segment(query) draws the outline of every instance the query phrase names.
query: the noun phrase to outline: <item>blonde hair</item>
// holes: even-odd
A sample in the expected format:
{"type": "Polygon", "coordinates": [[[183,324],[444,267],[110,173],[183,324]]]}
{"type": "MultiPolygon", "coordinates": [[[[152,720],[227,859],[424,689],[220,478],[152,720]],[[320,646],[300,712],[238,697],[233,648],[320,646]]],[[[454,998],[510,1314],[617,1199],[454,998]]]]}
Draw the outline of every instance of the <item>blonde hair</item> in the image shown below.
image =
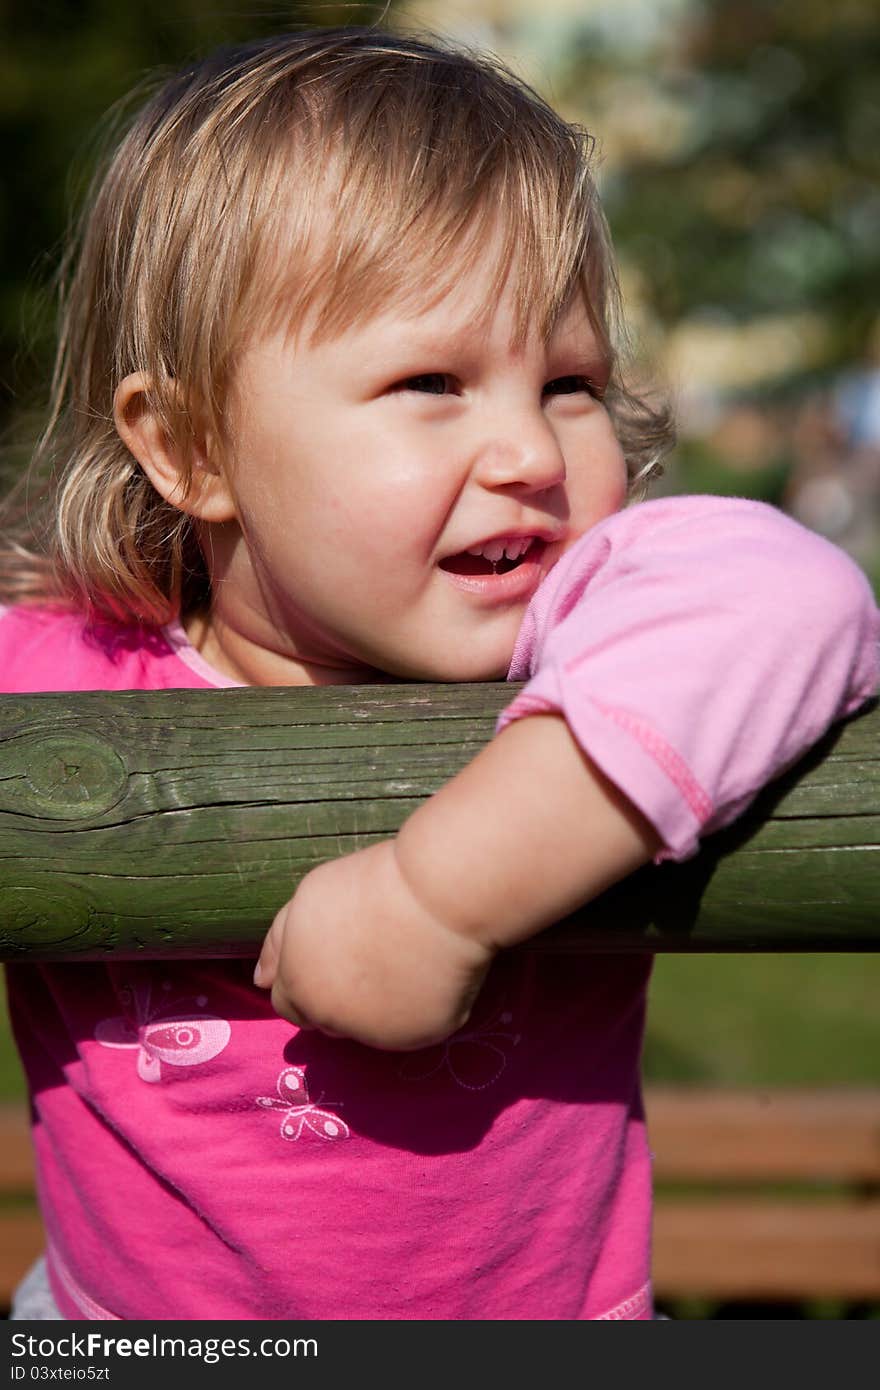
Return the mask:
{"type": "Polygon", "coordinates": [[[622,330],[612,250],[591,171],[594,142],[494,60],[366,28],[338,28],[280,36],[217,52],[170,77],[152,94],[93,183],[63,281],[59,340],[48,421],[30,470],[41,481],[43,498],[18,527],[8,525],[3,597],[74,602],[97,617],[159,625],[207,600],[208,580],[191,521],[157,493],[114,429],[114,388],[129,372],[144,372],[162,427],[186,455],[197,419],[222,440],[227,390],[238,349],[261,327],[298,324],[311,311],[317,336],[331,336],[380,306],[438,296],[483,253],[490,227],[501,227],[502,248],[493,272],[496,289],[513,274],[518,334],[537,323],[546,335],[574,293],[582,293],[600,342],[614,362],[607,399],[634,481],[646,478],[672,440],[669,412],[628,389],[612,345],[622,330]]]}

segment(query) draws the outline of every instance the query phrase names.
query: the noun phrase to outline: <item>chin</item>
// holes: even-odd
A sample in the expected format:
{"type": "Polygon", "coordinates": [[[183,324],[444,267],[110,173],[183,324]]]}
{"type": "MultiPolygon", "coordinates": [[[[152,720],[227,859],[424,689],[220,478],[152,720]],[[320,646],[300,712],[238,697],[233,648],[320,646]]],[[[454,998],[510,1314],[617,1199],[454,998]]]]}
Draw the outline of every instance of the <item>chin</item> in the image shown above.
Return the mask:
{"type": "Polygon", "coordinates": [[[370,664],[392,680],[403,680],[425,683],[468,683],[505,681],[511,657],[506,653],[496,660],[467,650],[466,648],[454,655],[447,654],[415,653],[412,657],[398,653],[384,655],[384,659],[378,660],[374,656],[370,664]]]}
{"type": "Polygon", "coordinates": [[[434,683],[461,683],[500,682],[505,680],[509,666],[509,658],[494,664],[469,658],[465,655],[459,661],[447,662],[440,664],[426,663],[418,668],[399,673],[402,677],[412,680],[434,683]]]}

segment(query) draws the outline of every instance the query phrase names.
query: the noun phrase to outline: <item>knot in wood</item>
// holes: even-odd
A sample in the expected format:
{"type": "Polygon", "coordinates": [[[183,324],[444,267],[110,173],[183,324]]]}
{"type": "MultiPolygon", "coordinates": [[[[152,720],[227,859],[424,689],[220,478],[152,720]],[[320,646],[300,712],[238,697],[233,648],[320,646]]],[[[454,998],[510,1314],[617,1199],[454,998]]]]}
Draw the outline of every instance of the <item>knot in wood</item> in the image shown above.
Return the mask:
{"type": "Polygon", "coordinates": [[[7,960],[23,958],[34,961],[47,952],[51,958],[60,952],[68,957],[89,947],[99,947],[108,934],[93,927],[88,899],[82,888],[72,879],[65,879],[63,883],[4,887],[0,920],[0,958],[7,960]]]}
{"type": "Polygon", "coordinates": [[[86,732],[71,731],[30,740],[18,749],[22,776],[18,784],[17,809],[53,819],[86,819],[100,815],[118,803],[127,785],[128,775],[123,761],[112,747],[97,736],[86,732]]]}

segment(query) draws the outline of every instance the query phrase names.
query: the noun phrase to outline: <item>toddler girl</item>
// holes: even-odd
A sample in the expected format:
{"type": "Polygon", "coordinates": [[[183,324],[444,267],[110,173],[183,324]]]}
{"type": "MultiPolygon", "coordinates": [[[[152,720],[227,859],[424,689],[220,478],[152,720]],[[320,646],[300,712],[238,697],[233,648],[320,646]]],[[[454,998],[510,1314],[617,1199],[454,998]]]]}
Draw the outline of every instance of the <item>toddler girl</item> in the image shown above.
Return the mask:
{"type": "Polygon", "coordinates": [[[311,872],[271,926],[253,983],[253,962],[74,963],[9,969],[10,1005],[32,1097],[39,1187],[47,1234],[48,1316],[97,1319],[637,1319],[650,1317],[650,1172],[637,1074],[650,958],[505,952],[652,857],[683,858],[875,687],[877,619],[866,581],[842,553],[769,509],[741,500],[681,498],[623,507],[670,440],[667,415],[627,388],[611,337],[617,300],[610,248],[589,171],[590,140],[491,62],[367,30],[342,29],[288,36],[218,53],[167,81],[133,122],[90,198],[65,306],[51,418],[36,461],[53,472],[39,543],[12,536],[0,654],[8,691],[526,679],[491,744],[391,840],[311,872]]]}

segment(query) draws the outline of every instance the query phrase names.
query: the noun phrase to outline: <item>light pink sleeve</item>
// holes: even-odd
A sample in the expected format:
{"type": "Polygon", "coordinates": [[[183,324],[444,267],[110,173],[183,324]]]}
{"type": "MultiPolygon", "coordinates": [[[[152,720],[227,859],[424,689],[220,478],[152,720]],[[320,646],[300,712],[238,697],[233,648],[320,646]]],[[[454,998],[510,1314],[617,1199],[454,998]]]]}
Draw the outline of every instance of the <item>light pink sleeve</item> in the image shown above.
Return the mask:
{"type": "Polygon", "coordinates": [[[583,750],[656,827],[666,847],[658,858],[685,859],[697,850],[699,837],[733,820],[765,784],[798,759],[835,721],[856,709],[877,690],[880,617],[864,574],[841,550],[769,506],[751,501],[700,496],[662,499],[634,506],[592,528],[554,567],[527,610],[508,678],[529,682],[499,718],[498,728],[531,712],[561,712],[583,750]]]}

